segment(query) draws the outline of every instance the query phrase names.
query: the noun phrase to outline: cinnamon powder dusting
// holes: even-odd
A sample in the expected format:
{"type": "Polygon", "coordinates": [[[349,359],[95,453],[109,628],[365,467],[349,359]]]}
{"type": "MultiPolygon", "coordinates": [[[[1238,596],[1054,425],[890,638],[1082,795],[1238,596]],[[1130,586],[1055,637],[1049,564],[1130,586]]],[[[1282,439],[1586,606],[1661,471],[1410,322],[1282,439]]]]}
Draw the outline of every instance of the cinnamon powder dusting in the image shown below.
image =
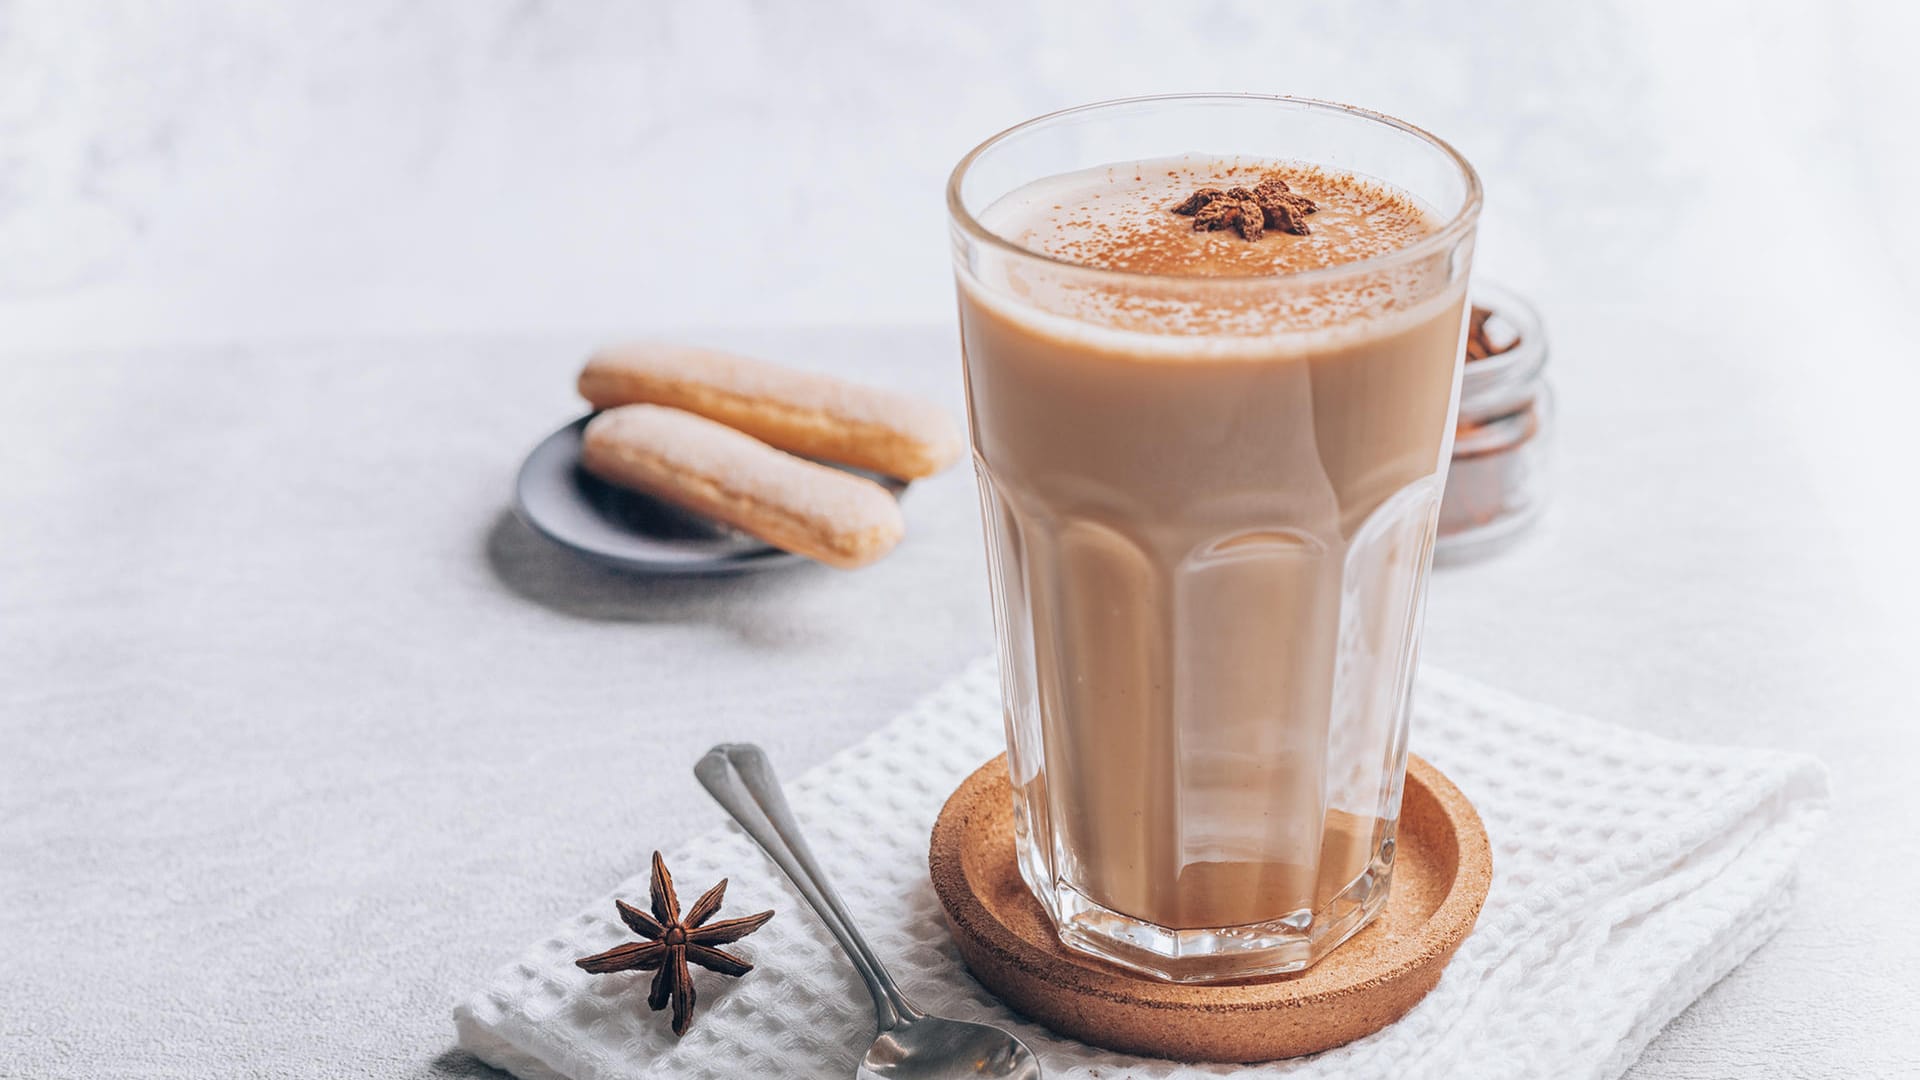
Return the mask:
{"type": "Polygon", "coordinates": [[[1006,264],[997,285],[1021,303],[1087,323],[1149,334],[1251,336],[1345,325],[1360,316],[1407,310],[1439,294],[1451,281],[1446,254],[1381,266],[1371,272],[1268,289],[1214,289],[1232,279],[1273,278],[1366,261],[1407,247],[1434,233],[1438,222],[1421,205],[1400,190],[1347,173],[1272,159],[1189,155],[1094,168],[1043,179],[1007,195],[982,213],[982,224],[1019,247],[1073,266],[1154,276],[1155,282],[1085,278],[1045,265],[1006,264]]]}
{"type": "Polygon", "coordinates": [[[1020,227],[1007,238],[1041,254],[1090,267],[1161,275],[1211,277],[1288,274],[1372,258],[1409,245],[1435,229],[1431,217],[1402,192],[1360,178],[1307,165],[1267,160],[1180,158],[1153,169],[1104,170],[1076,175],[1075,190],[1054,192],[1016,215],[1020,227]]]}

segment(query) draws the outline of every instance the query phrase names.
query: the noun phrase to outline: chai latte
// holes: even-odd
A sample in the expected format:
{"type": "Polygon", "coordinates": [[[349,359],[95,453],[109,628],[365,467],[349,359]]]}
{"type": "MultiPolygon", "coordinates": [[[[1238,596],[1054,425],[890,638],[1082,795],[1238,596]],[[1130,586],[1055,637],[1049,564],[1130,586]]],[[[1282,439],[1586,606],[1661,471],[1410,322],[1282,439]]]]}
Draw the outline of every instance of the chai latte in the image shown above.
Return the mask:
{"type": "Polygon", "coordinates": [[[1463,281],[1437,256],[1358,275],[1315,274],[1397,252],[1436,230],[1434,218],[1408,195],[1374,181],[1285,161],[1185,157],[1121,164],[1049,178],[1005,194],[979,217],[986,230],[1045,259],[1008,259],[990,278],[961,273],[960,318],[1008,705],[1025,874],[1067,887],[1098,909],[1173,930],[1312,921],[1364,886],[1391,857],[1404,703],[1450,433],[1462,328],[1463,281]],[[1195,231],[1195,219],[1171,211],[1198,188],[1248,186],[1275,173],[1317,206],[1307,235],[1195,231]]]}

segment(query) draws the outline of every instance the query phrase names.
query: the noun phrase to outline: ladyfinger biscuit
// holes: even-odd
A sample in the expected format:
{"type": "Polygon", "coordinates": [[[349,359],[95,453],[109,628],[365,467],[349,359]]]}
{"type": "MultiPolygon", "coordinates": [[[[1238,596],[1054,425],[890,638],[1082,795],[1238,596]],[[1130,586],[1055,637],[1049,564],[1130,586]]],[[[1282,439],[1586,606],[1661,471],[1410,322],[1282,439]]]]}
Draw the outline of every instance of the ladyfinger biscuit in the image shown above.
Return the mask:
{"type": "Polygon", "coordinates": [[[739,529],[776,546],[845,570],[878,560],[899,542],[905,526],[896,499],[875,482],[788,454],[722,424],[681,410],[654,405],[627,405],[601,412],[585,428],[582,463],[590,473],[617,485],[638,490],[739,529]]]}
{"type": "Polygon", "coordinates": [[[905,395],[850,383],[822,374],[794,370],[706,348],[643,343],[604,349],[590,359],[579,377],[578,390],[597,410],[637,403],[665,405],[716,420],[785,451],[907,479],[927,477],[951,465],[962,454],[963,439],[948,414],[933,404],[905,395]]]}

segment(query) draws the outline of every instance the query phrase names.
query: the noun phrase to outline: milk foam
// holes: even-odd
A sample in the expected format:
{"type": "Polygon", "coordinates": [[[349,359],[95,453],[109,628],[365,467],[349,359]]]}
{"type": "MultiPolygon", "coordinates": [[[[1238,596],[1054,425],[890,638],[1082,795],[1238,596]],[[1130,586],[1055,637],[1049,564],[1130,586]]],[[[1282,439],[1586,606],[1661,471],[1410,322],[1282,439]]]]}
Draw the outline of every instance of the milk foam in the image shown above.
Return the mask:
{"type": "Polygon", "coordinates": [[[1459,285],[1449,288],[1447,252],[1391,258],[1439,229],[1437,215],[1406,193],[1370,179],[1293,162],[1186,155],[1101,167],[1045,178],[1004,195],[979,216],[986,229],[1042,259],[1023,258],[997,249],[983,249],[958,275],[970,298],[1047,334],[1112,350],[1161,357],[1228,358],[1320,349],[1405,328],[1458,301],[1459,285]],[[1200,187],[1251,186],[1265,172],[1276,169],[1320,206],[1305,237],[1271,231],[1254,243],[1232,231],[1194,232],[1191,219],[1169,209],[1200,187]]]}

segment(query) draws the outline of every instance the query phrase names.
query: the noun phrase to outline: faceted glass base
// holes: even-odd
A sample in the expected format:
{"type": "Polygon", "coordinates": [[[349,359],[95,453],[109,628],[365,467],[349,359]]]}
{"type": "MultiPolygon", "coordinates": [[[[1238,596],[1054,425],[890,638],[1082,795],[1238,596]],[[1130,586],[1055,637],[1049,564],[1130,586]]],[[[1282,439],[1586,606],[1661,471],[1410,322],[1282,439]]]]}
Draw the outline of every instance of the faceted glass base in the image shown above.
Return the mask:
{"type": "Polygon", "coordinates": [[[1046,909],[1064,946],[1159,979],[1179,983],[1196,983],[1292,973],[1307,969],[1366,926],[1384,907],[1390,894],[1393,845],[1390,839],[1370,867],[1317,914],[1304,909],[1282,919],[1223,929],[1180,930],[1153,924],[1106,909],[1066,884],[1035,881],[1029,873],[1028,859],[1020,859],[1023,877],[1046,909]]]}

